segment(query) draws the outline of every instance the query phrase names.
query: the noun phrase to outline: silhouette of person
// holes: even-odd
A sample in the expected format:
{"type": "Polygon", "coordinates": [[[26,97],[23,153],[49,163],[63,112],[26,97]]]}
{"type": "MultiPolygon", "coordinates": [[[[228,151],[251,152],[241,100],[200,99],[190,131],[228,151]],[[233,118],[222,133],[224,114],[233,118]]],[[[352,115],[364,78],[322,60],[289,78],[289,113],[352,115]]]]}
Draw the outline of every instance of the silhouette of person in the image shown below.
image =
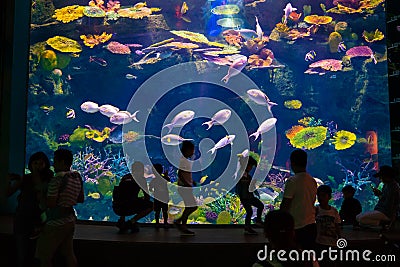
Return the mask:
{"type": "Polygon", "coordinates": [[[181,196],[184,202],[185,207],[181,217],[173,222],[183,235],[195,235],[195,233],[187,228],[187,221],[190,214],[197,210],[197,203],[192,192],[192,188],[194,185],[191,172],[192,168],[192,164],[189,160],[194,154],[195,148],[194,144],[190,141],[186,140],[182,142],[181,150],[182,156],[180,160],[178,174],[178,192],[181,196]]]}
{"type": "Polygon", "coordinates": [[[130,229],[132,233],[139,232],[138,220],[149,214],[153,209],[153,204],[150,200],[147,183],[144,176],[144,166],[142,162],[136,160],[131,167],[131,173],[125,174],[121,179],[119,186],[120,187],[114,188],[114,194],[118,188],[121,195],[118,199],[122,202],[113,202],[113,208],[115,213],[120,216],[116,226],[121,230],[118,232],[123,233],[130,229]],[[125,216],[134,215],[129,221],[125,222],[125,216]],[[143,191],[143,196],[139,196],[140,191],[143,191]]]}
{"type": "Polygon", "coordinates": [[[78,172],[70,170],[74,159],[71,151],[66,149],[59,149],[54,152],[54,170],[56,174],[49,182],[46,202],[47,206],[46,217],[47,215],[46,223],[38,238],[36,252],[36,257],[39,261],[41,266],[52,266],[56,254],[62,256],[65,266],[72,267],[77,266],[77,260],[74,253],[73,244],[73,238],[75,230],[76,217],[75,212],[73,207],[78,203],[84,202],[83,182],[81,176],[78,172]]]}
{"type": "MultiPolygon", "coordinates": [[[[250,172],[256,165],[257,167],[257,162],[251,155],[248,159],[247,165],[243,174],[243,175],[236,186],[236,192],[238,195],[243,206],[246,211],[245,224],[245,234],[256,235],[257,233],[251,226],[251,220],[253,213],[253,206],[257,208],[257,211],[256,224],[263,226],[263,223],[261,218],[264,207],[264,205],[254,194],[254,192],[250,192],[250,187],[253,186],[254,180],[252,180],[252,175],[251,177],[250,172]]],[[[245,161],[245,159],[241,159],[241,162],[245,161]]]]}
{"type": "Polygon", "coordinates": [[[315,240],[317,232],[315,218],[315,207],[314,205],[316,200],[317,184],[314,178],[306,171],[307,161],[307,153],[300,149],[295,149],[290,156],[290,161],[291,167],[294,173],[294,176],[289,177],[285,184],[283,199],[280,206],[280,209],[287,211],[294,217],[295,225],[296,238],[299,245],[302,249],[313,249],[315,246],[315,240]]]}
{"type": "Polygon", "coordinates": [[[19,190],[18,201],[16,212],[14,215],[13,232],[16,244],[17,258],[17,266],[32,266],[34,263],[34,258],[36,247],[36,240],[43,223],[42,214],[45,210],[45,201],[48,183],[53,176],[53,173],[50,169],[50,163],[48,158],[45,153],[40,151],[33,154],[29,157],[28,168],[31,172],[22,176],[15,174],[9,174],[8,178],[10,181],[7,194],[9,197],[19,190]]]}
{"type": "Polygon", "coordinates": [[[362,207],[360,201],[353,197],[356,191],[356,190],[353,186],[349,185],[347,185],[342,188],[342,191],[344,199],[341,206],[339,214],[341,218],[342,222],[343,225],[347,225],[349,224],[355,226],[356,228],[358,224],[356,220],[356,216],[362,212],[362,207]]]}
{"type": "Polygon", "coordinates": [[[163,172],[163,166],[160,164],[154,164],[153,166],[155,178],[150,182],[149,187],[150,191],[153,191],[154,195],[154,206],[153,208],[155,212],[156,228],[157,230],[159,227],[159,222],[161,210],[163,215],[164,227],[166,230],[168,227],[168,211],[169,193],[167,184],[170,180],[167,172],[163,172]]]}

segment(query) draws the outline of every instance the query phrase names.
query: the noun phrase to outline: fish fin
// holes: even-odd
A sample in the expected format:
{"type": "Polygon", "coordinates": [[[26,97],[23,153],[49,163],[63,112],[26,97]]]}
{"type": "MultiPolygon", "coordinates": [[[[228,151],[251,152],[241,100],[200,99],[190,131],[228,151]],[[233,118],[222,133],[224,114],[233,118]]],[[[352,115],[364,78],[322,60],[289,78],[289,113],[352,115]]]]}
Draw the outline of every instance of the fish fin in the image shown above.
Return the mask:
{"type": "Polygon", "coordinates": [[[225,82],[223,83],[228,83],[229,79],[229,74],[228,74],[222,78],[221,81],[225,82]]]}
{"type": "Polygon", "coordinates": [[[206,125],[209,127],[205,130],[209,130],[213,125],[213,121],[211,120],[202,124],[202,125],[206,125]]]}
{"type": "Polygon", "coordinates": [[[214,147],[212,148],[207,152],[211,152],[211,154],[214,154],[216,150],[216,148],[214,147]]]}
{"type": "Polygon", "coordinates": [[[136,117],[136,116],[139,111],[138,109],[137,111],[133,112],[135,113],[131,115],[131,117],[134,121],[139,122],[139,121],[136,117]]]}
{"type": "Polygon", "coordinates": [[[169,134],[172,130],[174,126],[171,122],[170,124],[166,124],[163,128],[167,127],[168,128],[168,132],[169,134]]]}

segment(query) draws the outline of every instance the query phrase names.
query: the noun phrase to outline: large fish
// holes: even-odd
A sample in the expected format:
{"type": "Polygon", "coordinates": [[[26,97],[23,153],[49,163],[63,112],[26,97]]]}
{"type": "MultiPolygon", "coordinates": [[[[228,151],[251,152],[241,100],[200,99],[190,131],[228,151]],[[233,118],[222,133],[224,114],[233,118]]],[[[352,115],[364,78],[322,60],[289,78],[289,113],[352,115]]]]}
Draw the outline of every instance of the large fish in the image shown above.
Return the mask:
{"type": "Polygon", "coordinates": [[[271,101],[265,93],[258,89],[249,89],[247,92],[248,95],[251,100],[260,105],[268,106],[267,107],[268,111],[271,112],[271,107],[278,104],[271,101]]]}
{"type": "Polygon", "coordinates": [[[167,134],[161,138],[161,142],[166,145],[178,145],[184,141],[191,141],[194,139],[186,139],[178,135],[174,134],[167,134]]]}
{"type": "Polygon", "coordinates": [[[194,118],[195,112],[190,110],[186,110],[177,114],[170,123],[165,125],[163,128],[166,127],[169,129],[168,133],[170,133],[173,128],[176,127],[182,127],[194,118]]]}
{"type": "Polygon", "coordinates": [[[108,104],[104,104],[106,105],[101,105],[99,108],[99,112],[104,115],[108,117],[110,117],[116,113],[119,112],[119,108],[116,107],[108,104]]]}
{"type": "Polygon", "coordinates": [[[211,152],[211,154],[214,154],[216,150],[225,146],[229,144],[233,145],[232,144],[233,140],[235,139],[235,135],[228,135],[223,138],[217,143],[215,144],[213,148],[212,148],[207,152],[211,152]]]}
{"type": "Polygon", "coordinates": [[[253,140],[257,140],[259,136],[260,135],[267,132],[272,129],[275,125],[277,120],[276,118],[270,118],[261,123],[261,124],[255,133],[252,134],[248,137],[250,138],[254,136],[256,138],[253,140]]]}
{"type": "Polygon", "coordinates": [[[136,116],[139,111],[137,111],[132,114],[130,112],[126,111],[119,111],[111,116],[110,118],[110,122],[114,124],[120,125],[129,123],[133,120],[137,122],[139,122],[139,121],[136,117],[136,116]]]}
{"type": "Polygon", "coordinates": [[[205,122],[201,125],[206,125],[208,126],[207,130],[208,130],[214,125],[221,125],[227,121],[230,117],[231,115],[231,111],[228,109],[222,109],[213,115],[210,121],[206,122],[205,122]]]}
{"type": "Polygon", "coordinates": [[[81,107],[81,110],[87,113],[97,113],[95,112],[99,111],[99,107],[98,104],[90,101],[85,101],[87,102],[82,103],[80,107],[81,107]]]}
{"type": "Polygon", "coordinates": [[[246,66],[247,62],[247,57],[242,55],[239,55],[236,60],[233,61],[228,70],[228,71],[227,75],[224,76],[221,81],[222,81],[225,83],[227,83],[231,77],[238,75],[245,66],[246,66]]]}

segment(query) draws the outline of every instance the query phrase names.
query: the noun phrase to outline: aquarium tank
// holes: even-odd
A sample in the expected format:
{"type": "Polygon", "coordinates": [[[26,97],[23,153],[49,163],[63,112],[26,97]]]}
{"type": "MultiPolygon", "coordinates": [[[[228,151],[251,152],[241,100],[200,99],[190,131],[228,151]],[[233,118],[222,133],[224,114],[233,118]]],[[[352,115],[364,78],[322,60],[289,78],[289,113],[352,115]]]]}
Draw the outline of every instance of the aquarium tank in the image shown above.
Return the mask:
{"type": "MultiPolygon", "coordinates": [[[[76,206],[77,219],[115,222],[119,217],[112,211],[112,193],[122,176],[128,173],[133,162],[140,161],[145,165],[144,175],[148,185],[158,174],[153,172],[152,165],[159,162],[170,178],[168,220],[171,222],[183,212],[182,200],[177,189],[177,172],[181,155],[180,146],[185,139],[195,144],[195,153],[192,158],[193,192],[199,208],[188,218],[191,224],[243,224],[245,212],[235,191],[235,186],[243,173],[243,165],[250,155],[259,163],[252,173],[255,183],[251,190],[265,205],[264,213],[279,208],[286,179],[291,175],[289,156],[294,149],[304,149],[308,154],[308,170],[319,185],[326,184],[333,188],[332,204],[339,209],[342,201],[341,189],[348,184],[353,185],[364,210],[371,210],[377,202],[370,185],[378,186],[380,181],[372,176],[382,164],[390,164],[391,158],[387,71],[385,0],[379,0],[186,0],[159,1],[109,0],[32,0],[31,7],[28,98],[26,130],[26,158],[38,151],[44,151],[51,159],[56,149],[67,148],[74,153],[73,169],[80,172],[84,182],[85,202],[76,206]]],[[[150,213],[142,222],[154,223],[154,214],[150,213]]]]}

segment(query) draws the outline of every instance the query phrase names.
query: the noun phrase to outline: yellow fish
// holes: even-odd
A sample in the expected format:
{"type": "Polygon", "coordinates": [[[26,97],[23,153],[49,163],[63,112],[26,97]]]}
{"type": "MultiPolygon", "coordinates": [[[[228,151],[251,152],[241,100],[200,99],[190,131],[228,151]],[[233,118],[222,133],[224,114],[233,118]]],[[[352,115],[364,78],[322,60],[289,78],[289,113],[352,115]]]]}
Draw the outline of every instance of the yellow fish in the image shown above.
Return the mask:
{"type": "Polygon", "coordinates": [[[41,108],[45,113],[47,115],[52,111],[54,110],[54,106],[51,106],[44,105],[40,106],[40,110],[41,108]]]}
{"type": "Polygon", "coordinates": [[[145,2],[140,2],[134,5],[134,9],[139,9],[147,6],[147,3],[145,2]]]}
{"type": "Polygon", "coordinates": [[[207,180],[208,176],[209,175],[204,175],[206,176],[201,177],[200,182],[200,184],[202,184],[207,180]]]}
{"type": "Polygon", "coordinates": [[[180,12],[182,16],[184,14],[188,11],[188,6],[186,2],[183,2],[180,12]]]}
{"type": "Polygon", "coordinates": [[[93,198],[94,199],[99,199],[100,198],[100,194],[98,192],[90,193],[89,191],[88,196],[93,198]]]}

